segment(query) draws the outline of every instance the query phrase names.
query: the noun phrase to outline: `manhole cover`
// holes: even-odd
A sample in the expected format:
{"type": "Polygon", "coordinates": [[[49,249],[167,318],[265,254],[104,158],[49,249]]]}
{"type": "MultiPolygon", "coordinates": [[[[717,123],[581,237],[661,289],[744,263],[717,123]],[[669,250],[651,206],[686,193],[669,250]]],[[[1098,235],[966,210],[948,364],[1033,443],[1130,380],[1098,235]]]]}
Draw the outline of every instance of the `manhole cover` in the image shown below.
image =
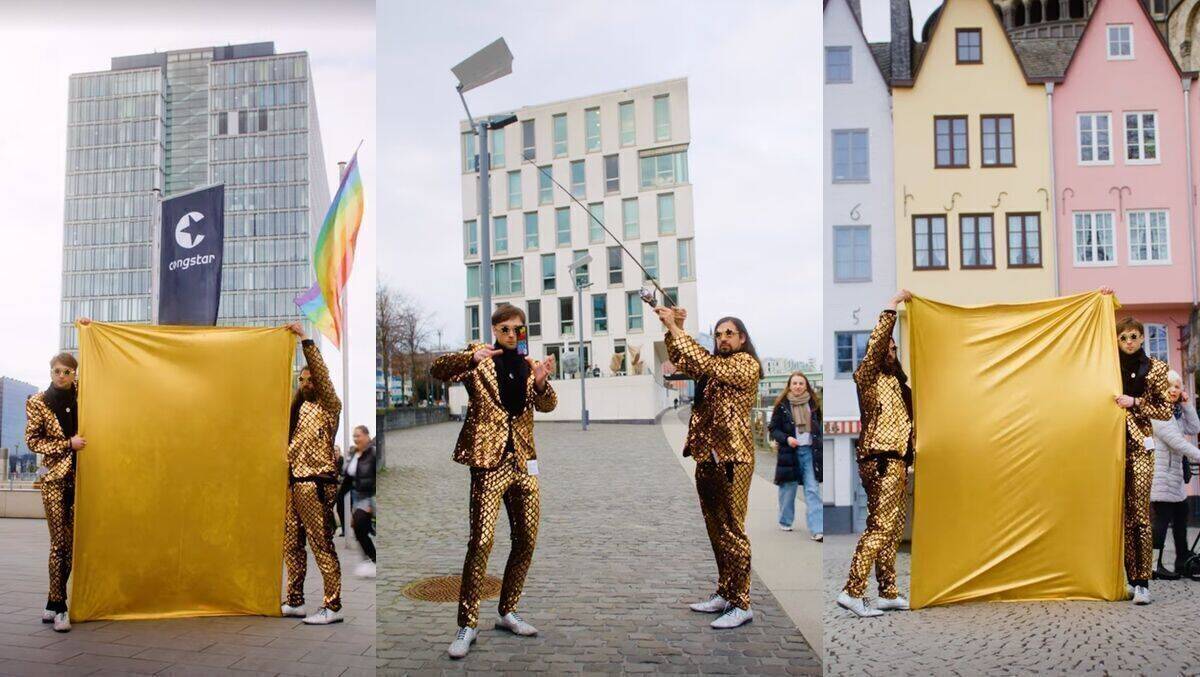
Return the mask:
{"type": "MultiPolygon", "coordinates": [[[[402,593],[408,598],[420,601],[447,603],[457,603],[461,585],[461,576],[456,575],[425,578],[412,582],[403,588],[402,593]]],[[[500,579],[486,574],[483,582],[481,600],[498,599],[502,583],[500,579]]]]}

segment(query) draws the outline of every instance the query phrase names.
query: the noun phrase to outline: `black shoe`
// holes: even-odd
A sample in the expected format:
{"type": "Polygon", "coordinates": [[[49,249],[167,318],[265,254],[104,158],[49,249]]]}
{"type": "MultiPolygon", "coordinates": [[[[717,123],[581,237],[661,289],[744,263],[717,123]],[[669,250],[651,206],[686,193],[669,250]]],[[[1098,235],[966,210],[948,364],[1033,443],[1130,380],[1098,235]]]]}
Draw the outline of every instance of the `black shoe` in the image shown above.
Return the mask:
{"type": "Polygon", "coordinates": [[[1163,580],[1178,580],[1182,577],[1179,573],[1167,571],[1160,566],[1153,571],[1152,579],[1163,580]]]}

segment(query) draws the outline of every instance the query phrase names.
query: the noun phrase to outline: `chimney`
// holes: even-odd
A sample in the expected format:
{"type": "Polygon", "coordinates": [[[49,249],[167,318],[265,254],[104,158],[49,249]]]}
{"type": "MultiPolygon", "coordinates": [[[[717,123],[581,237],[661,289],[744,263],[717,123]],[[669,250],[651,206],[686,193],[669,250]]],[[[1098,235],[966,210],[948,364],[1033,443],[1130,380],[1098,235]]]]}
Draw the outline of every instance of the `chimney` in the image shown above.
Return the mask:
{"type": "Polygon", "coordinates": [[[861,0],[847,0],[847,4],[858,22],[861,26],[862,22],[861,0]]]}
{"type": "Polygon", "coordinates": [[[908,80],[912,78],[913,24],[910,0],[890,0],[891,37],[890,46],[891,68],[890,79],[895,80],[908,80]]]}

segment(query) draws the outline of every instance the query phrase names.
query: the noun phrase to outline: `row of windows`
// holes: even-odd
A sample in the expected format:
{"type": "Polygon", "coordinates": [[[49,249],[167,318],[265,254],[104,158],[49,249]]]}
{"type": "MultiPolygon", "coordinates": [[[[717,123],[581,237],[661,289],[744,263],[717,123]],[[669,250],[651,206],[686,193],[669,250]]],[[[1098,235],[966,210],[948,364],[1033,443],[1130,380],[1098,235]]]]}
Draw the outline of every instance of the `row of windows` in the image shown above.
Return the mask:
{"type": "Polygon", "coordinates": [[[306,181],[308,177],[308,164],[306,158],[285,160],[267,160],[212,164],[213,181],[229,185],[275,183],[306,181]]]}
{"type": "MultiPolygon", "coordinates": [[[[1125,222],[1127,227],[1128,259],[1130,263],[1170,263],[1170,240],[1169,215],[1166,210],[1133,210],[1125,212],[1125,222]]],[[[1074,262],[1078,265],[1114,265],[1116,261],[1114,234],[1115,212],[1109,211],[1073,213],[1074,262]]]]}
{"type": "MultiPolygon", "coordinates": [[[[527,212],[522,215],[521,234],[513,233],[511,239],[507,215],[492,218],[491,238],[494,254],[503,254],[512,251],[539,249],[541,242],[539,212],[527,212]],[[519,241],[512,240],[519,237],[519,241]]],[[[657,233],[661,236],[676,234],[676,205],[674,192],[655,195],[657,233]]],[[[616,233],[615,227],[606,221],[604,203],[597,202],[587,205],[588,244],[600,244],[606,241],[606,234],[601,224],[616,233]]],[[[621,200],[621,232],[624,240],[639,239],[641,232],[638,197],[621,200]]],[[[578,208],[562,207],[554,209],[554,241],[556,247],[572,246],[572,214],[581,212],[578,208]]],[[[478,230],[476,220],[464,222],[464,252],[467,257],[478,256],[478,230]]]]}
{"type": "Polygon", "coordinates": [[[229,319],[259,317],[292,318],[300,312],[293,299],[304,290],[297,288],[289,291],[261,293],[221,293],[219,309],[219,317],[229,319]]]}
{"type": "MultiPolygon", "coordinates": [[[[639,292],[625,292],[618,301],[618,305],[623,305],[623,318],[612,317],[609,306],[609,294],[602,293],[586,295],[585,303],[591,310],[591,334],[605,333],[610,330],[610,321],[623,322],[627,331],[642,331],[645,327],[646,316],[652,314],[645,309],[639,292]]],[[[565,296],[549,302],[549,307],[556,307],[559,336],[571,336],[575,335],[576,317],[575,296],[565,296]]],[[[542,300],[525,300],[526,321],[529,337],[534,338],[542,337],[544,326],[555,321],[543,315],[542,300]]],[[[466,334],[469,341],[480,340],[480,306],[474,305],[466,307],[466,334]]],[[[666,292],[673,301],[678,300],[678,288],[665,288],[666,292]]],[[[623,341],[614,352],[623,353],[623,341]]],[[[551,346],[545,346],[548,355],[552,353],[551,346]]]]}
{"type": "MultiPolygon", "coordinates": [[[[912,222],[913,242],[913,270],[933,270],[948,269],[946,216],[942,214],[932,215],[915,215],[912,222]]],[[[1042,267],[1039,213],[1010,213],[1006,215],[1007,255],[1007,268],[1042,267]]],[[[965,214],[960,217],[960,243],[964,268],[993,268],[992,214],[965,214]]]]}
{"type": "Polygon", "coordinates": [[[116,197],[91,197],[66,199],[65,204],[64,217],[66,221],[85,221],[122,218],[151,217],[157,201],[151,194],[116,197]]]}
{"type": "Polygon", "coordinates": [[[212,139],[212,161],[241,160],[258,158],[307,155],[307,132],[283,133],[285,134],[245,136],[212,139]]]}
{"type": "Polygon", "coordinates": [[[68,130],[68,147],[73,149],[85,147],[150,142],[159,140],[161,121],[156,119],[147,120],[111,122],[70,126],[68,130]]]}
{"type": "MultiPolygon", "coordinates": [[[[523,258],[492,262],[492,293],[497,296],[521,294],[525,292],[523,258]]],[[[694,252],[694,240],[690,238],[676,240],[677,279],[681,281],[692,280],[695,271],[694,252]]],[[[617,246],[606,247],[605,260],[603,264],[608,285],[622,285],[626,283],[623,250],[617,246]]],[[[558,262],[556,252],[540,255],[540,287],[542,293],[550,293],[558,290],[558,262]]],[[[640,261],[645,272],[636,278],[638,284],[651,278],[659,279],[659,242],[642,243],[640,261]]],[[[480,264],[467,264],[466,269],[467,298],[480,298],[480,264]]],[[[584,287],[591,283],[590,271],[592,263],[576,268],[574,282],[584,287]]],[[[588,250],[574,250],[569,260],[574,263],[588,254],[588,250]]]]}
{"type": "Polygon", "coordinates": [[[219,136],[258,133],[268,131],[302,130],[307,128],[307,107],[300,106],[288,108],[262,108],[253,110],[224,111],[210,115],[210,135],[219,136]]]}
{"type": "Polygon", "coordinates": [[[69,99],[96,97],[123,96],[161,91],[163,84],[162,71],[159,69],[131,72],[120,72],[72,76],[69,81],[69,99]]]}
{"type": "Polygon", "coordinates": [[[142,143],[103,148],[91,148],[68,151],[68,171],[90,171],[140,167],[157,167],[161,161],[161,146],[156,143],[142,143]]]}
{"type": "MultiPolygon", "coordinates": [[[[149,322],[151,318],[151,302],[149,297],[145,295],[131,298],[87,299],[62,302],[63,318],[72,318],[87,317],[97,321],[108,322],[149,322]]],[[[68,349],[76,349],[78,344],[65,346],[68,349]]]]}
{"type": "Polygon", "coordinates": [[[64,276],[63,291],[63,298],[103,296],[123,296],[148,294],[151,286],[151,270],[138,270],[125,272],[70,274],[64,276]]]}
{"type": "Polygon", "coordinates": [[[308,81],[291,82],[216,89],[210,91],[210,108],[215,111],[292,105],[308,103],[308,81]]]}
{"type": "Polygon", "coordinates": [[[64,272],[104,270],[147,269],[151,268],[151,248],[149,244],[114,247],[106,247],[79,249],[67,247],[64,251],[64,272]]]}
{"type": "Polygon", "coordinates": [[[134,242],[145,242],[151,240],[151,222],[147,220],[121,220],[97,223],[77,223],[67,224],[64,228],[64,244],[68,246],[84,246],[114,244],[126,244],[134,242]]]}
{"type": "Polygon", "coordinates": [[[232,265],[250,263],[273,263],[303,261],[309,261],[308,243],[306,238],[279,238],[270,240],[244,239],[229,239],[225,241],[223,263],[232,265]]]}
{"type": "Polygon", "coordinates": [[[226,213],[225,218],[225,232],[228,237],[273,236],[288,235],[307,235],[309,226],[309,210],[296,210],[294,211],[280,211],[245,213],[226,213]]]}
{"type": "Polygon", "coordinates": [[[136,118],[161,117],[163,109],[163,100],[160,94],[149,94],[112,99],[84,100],[73,101],[69,104],[68,123],[84,123],[111,120],[136,118]]]}
{"type": "Polygon", "coordinates": [[[232,85],[294,79],[303,79],[306,75],[305,58],[301,56],[288,56],[279,58],[215,62],[210,65],[210,75],[212,86],[217,87],[232,85]]]}
{"type": "Polygon", "coordinates": [[[222,273],[221,289],[225,291],[252,291],[270,289],[298,289],[310,286],[312,275],[310,266],[305,263],[295,264],[264,266],[223,266],[222,273]]]}
{"type": "Polygon", "coordinates": [[[303,208],[308,206],[308,195],[307,184],[251,187],[233,187],[226,190],[225,197],[226,211],[249,211],[269,209],[288,209],[303,208]]]}
{"type": "Polygon", "coordinates": [[[118,193],[137,193],[151,190],[159,185],[160,170],[156,168],[109,171],[75,174],[68,174],[66,178],[66,195],[69,197],[118,193]]]}

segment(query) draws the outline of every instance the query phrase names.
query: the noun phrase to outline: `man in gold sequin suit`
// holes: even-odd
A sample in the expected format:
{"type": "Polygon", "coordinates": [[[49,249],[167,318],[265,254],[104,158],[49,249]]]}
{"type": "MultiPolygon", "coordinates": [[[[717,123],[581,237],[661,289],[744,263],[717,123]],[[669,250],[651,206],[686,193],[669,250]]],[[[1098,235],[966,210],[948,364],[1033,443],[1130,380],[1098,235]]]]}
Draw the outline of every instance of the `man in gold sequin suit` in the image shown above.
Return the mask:
{"type": "MultiPolygon", "coordinates": [[[[1151,419],[1166,420],[1173,416],[1172,404],[1167,396],[1169,367],[1165,362],[1148,356],[1143,349],[1145,333],[1143,325],[1131,316],[1117,323],[1117,333],[1122,382],[1122,394],[1113,398],[1126,412],[1126,460],[1124,500],[1125,542],[1124,552],[1126,573],[1134,603],[1142,605],[1151,603],[1148,586],[1153,564],[1153,553],[1150,496],[1155,464],[1151,419]]],[[[1111,289],[1102,288],[1102,292],[1111,293],[1111,289]]]]}
{"type": "Polygon", "coordinates": [[[436,358],[430,370],[434,378],[464,385],[469,398],[467,414],[453,453],[453,461],[470,466],[469,539],[462,575],[458,608],[458,631],[447,652],[453,659],[466,656],[477,635],[478,609],[501,501],[508,515],[512,544],[505,570],[495,626],[525,637],[538,632],[515,612],[536,545],[540,508],[537,459],[533,435],[534,411],[549,412],[556,408],[557,399],[548,377],[555,370],[553,355],[540,363],[518,353],[518,335],[524,335],[526,317],[521,309],[505,303],[494,312],[490,322],[497,340],[493,346],[474,344],[461,351],[436,358]]]}
{"type": "Polygon", "coordinates": [[[30,396],[26,403],[26,419],[25,440],[28,449],[42,456],[37,485],[41,491],[50,540],[48,563],[49,589],[46,606],[42,618],[43,623],[53,623],[54,631],[65,632],[70,630],[66,588],[72,564],[75,475],[75,454],[86,446],[86,440],[78,434],[77,361],[70,353],[62,353],[51,359],[51,386],[44,391],[30,396]]]}
{"type": "Polygon", "coordinates": [[[750,605],[751,546],[744,527],[755,458],[753,436],[750,429],[750,412],[757,399],[762,370],[749,335],[742,321],[733,317],[725,317],[717,322],[714,332],[716,351],[711,353],[684,332],[681,325],[687,314],[683,309],[659,307],[655,309],[666,330],[665,341],[669,360],[682,373],[696,380],[696,394],[683,453],[696,461],[695,479],[702,512],[718,568],[718,588],[709,600],[689,605],[694,611],[723,614],[710,624],[715,628],[734,628],[752,620],[750,605]]]}
{"type": "Polygon", "coordinates": [[[862,361],[854,373],[862,425],[857,454],[859,473],[868,501],[867,527],[860,537],[851,564],[848,580],[837,600],[838,604],[861,617],[879,616],[885,610],[904,610],[909,608],[908,601],[900,595],[896,583],[895,558],[904,527],[907,468],[911,463],[915,438],[912,414],[911,390],[899,361],[892,333],[897,320],[896,306],[912,298],[910,292],[901,289],[882,313],[869,339],[862,361]],[[875,568],[880,598],[873,609],[864,597],[872,567],[875,568]]]}
{"type": "Polygon", "coordinates": [[[334,446],[342,405],[335,391],[325,364],[315,343],[306,337],[299,324],[295,322],[287,327],[301,339],[307,366],[300,372],[298,389],[293,399],[289,420],[289,444],[288,449],[289,485],[284,537],[284,556],[287,569],[287,600],[282,606],[282,615],[304,618],[304,623],[314,625],[341,622],[341,570],[333,539],[335,525],[334,508],[337,494],[339,459],[334,446]],[[324,594],[322,606],[316,613],[306,616],[304,608],[304,584],[307,568],[306,542],[311,548],[323,580],[324,594]]]}

